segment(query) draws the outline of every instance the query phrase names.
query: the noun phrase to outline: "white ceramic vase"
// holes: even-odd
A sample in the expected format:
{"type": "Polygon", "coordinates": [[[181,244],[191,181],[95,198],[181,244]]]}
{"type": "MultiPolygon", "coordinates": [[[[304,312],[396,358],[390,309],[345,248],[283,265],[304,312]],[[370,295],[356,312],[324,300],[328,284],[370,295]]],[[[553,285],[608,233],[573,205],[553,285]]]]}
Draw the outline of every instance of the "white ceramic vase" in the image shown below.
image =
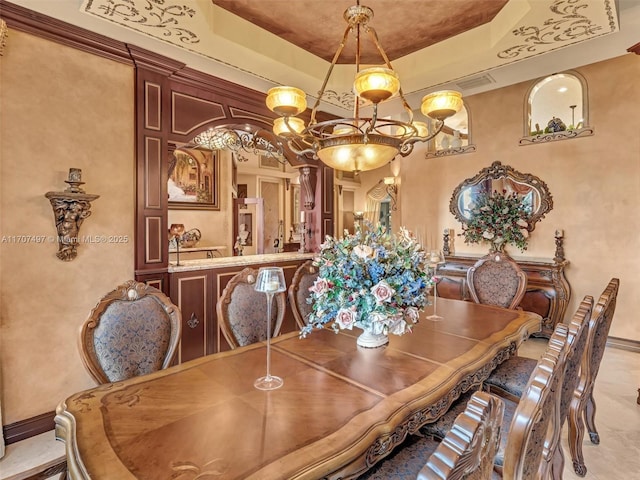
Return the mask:
{"type": "Polygon", "coordinates": [[[357,345],[366,348],[376,348],[381,347],[388,344],[389,340],[387,335],[383,334],[376,334],[372,333],[369,329],[363,329],[363,333],[357,338],[357,345]]]}

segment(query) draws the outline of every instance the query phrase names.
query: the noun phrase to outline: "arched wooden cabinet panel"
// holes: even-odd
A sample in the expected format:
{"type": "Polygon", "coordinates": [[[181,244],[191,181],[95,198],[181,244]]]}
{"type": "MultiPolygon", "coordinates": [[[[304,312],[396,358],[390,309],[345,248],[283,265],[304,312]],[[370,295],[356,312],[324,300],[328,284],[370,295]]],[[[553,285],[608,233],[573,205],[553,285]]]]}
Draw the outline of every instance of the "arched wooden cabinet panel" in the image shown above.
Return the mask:
{"type": "MultiPolygon", "coordinates": [[[[565,269],[569,263],[568,261],[555,262],[551,259],[523,259],[515,259],[527,275],[528,284],[525,295],[519,306],[524,310],[538,313],[542,318],[542,332],[533,335],[549,338],[553,332],[557,323],[562,322],[571,296],[571,287],[565,275],[565,269]]],[[[437,292],[440,297],[472,301],[466,281],[467,271],[481,256],[450,255],[445,257],[445,264],[438,268],[438,276],[442,278],[437,287],[437,292]]]]}

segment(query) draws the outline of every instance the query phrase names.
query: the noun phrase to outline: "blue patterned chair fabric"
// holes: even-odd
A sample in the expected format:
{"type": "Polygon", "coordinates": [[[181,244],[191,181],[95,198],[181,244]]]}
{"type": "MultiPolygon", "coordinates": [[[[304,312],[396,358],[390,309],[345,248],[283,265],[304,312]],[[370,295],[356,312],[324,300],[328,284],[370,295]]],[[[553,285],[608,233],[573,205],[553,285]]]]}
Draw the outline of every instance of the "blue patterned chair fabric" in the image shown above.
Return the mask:
{"type": "MultiPolygon", "coordinates": [[[[254,289],[258,271],[250,268],[246,268],[231,279],[225,288],[217,303],[217,313],[223,334],[232,349],[266,340],[267,336],[265,319],[267,314],[267,302],[265,294],[254,289]]],[[[284,292],[274,295],[271,313],[271,338],[279,335],[284,317],[286,305],[284,292]]]]}
{"type": "MultiPolygon", "coordinates": [[[[554,448],[558,443],[561,428],[555,417],[556,409],[561,402],[560,383],[563,379],[568,348],[568,339],[569,331],[566,325],[558,324],[553,334],[549,346],[530,374],[520,401],[515,402],[507,398],[503,399],[504,403],[504,416],[501,441],[494,459],[495,470],[499,474],[499,478],[528,480],[536,478],[541,465],[549,463],[552,458],[542,458],[545,442],[554,448]],[[551,429],[547,428],[550,424],[555,426],[551,429]]],[[[435,423],[426,425],[420,429],[422,434],[436,439],[441,438],[451,429],[454,420],[464,408],[471,395],[467,393],[454,403],[448,412],[435,423]]]]}
{"type": "Polygon", "coordinates": [[[312,287],[319,274],[318,268],[313,265],[313,260],[308,260],[299,266],[294,275],[288,291],[289,302],[291,306],[298,327],[302,329],[307,323],[307,319],[312,310],[312,304],[307,301],[310,297],[309,287],[312,287]]]}
{"type": "Polygon", "coordinates": [[[498,446],[503,414],[503,402],[497,397],[485,392],[476,392],[468,395],[467,400],[461,407],[458,415],[451,429],[441,442],[429,437],[411,435],[387,457],[358,478],[358,480],[404,480],[469,479],[492,479],[492,460],[498,446]]]}
{"type": "Polygon", "coordinates": [[[80,344],[83,361],[89,372],[99,384],[119,381],[150,373],[169,367],[177,351],[181,330],[181,316],[177,307],[159,290],[141,283],[130,281],[110,292],[99,301],[82,327],[80,335],[80,344]]]}
{"type": "Polygon", "coordinates": [[[467,281],[472,298],[477,303],[492,305],[513,309],[517,307],[525,294],[527,283],[526,275],[512,258],[503,253],[492,253],[480,259],[467,272],[467,281]]]}

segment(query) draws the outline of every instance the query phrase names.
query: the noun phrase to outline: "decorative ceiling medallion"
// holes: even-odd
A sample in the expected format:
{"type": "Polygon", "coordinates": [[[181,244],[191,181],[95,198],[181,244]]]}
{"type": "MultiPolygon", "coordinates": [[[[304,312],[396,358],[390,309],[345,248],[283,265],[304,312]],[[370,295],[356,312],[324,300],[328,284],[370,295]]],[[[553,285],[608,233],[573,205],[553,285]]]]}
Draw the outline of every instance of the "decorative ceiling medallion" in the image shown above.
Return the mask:
{"type": "Polygon", "coordinates": [[[526,57],[536,53],[538,49],[549,51],[548,46],[558,47],[583,41],[612,32],[617,31],[617,23],[613,15],[613,11],[610,0],[605,0],[604,6],[608,19],[608,28],[605,32],[604,26],[593,21],[591,17],[584,15],[584,9],[593,8],[586,0],[555,0],[549,8],[555,16],[546,20],[541,27],[537,26],[522,26],[512,31],[514,36],[524,37],[524,43],[510,47],[498,53],[498,57],[502,59],[512,59],[522,55],[526,57]]]}
{"type": "Polygon", "coordinates": [[[201,41],[194,32],[180,24],[181,20],[192,18],[196,15],[196,11],[184,2],[175,2],[171,0],[155,0],[146,2],[144,8],[138,8],[135,0],[85,0],[83,7],[85,12],[110,20],[114,22],[155,37],[160,37],[176,45],[197,44],[201,41]]]}

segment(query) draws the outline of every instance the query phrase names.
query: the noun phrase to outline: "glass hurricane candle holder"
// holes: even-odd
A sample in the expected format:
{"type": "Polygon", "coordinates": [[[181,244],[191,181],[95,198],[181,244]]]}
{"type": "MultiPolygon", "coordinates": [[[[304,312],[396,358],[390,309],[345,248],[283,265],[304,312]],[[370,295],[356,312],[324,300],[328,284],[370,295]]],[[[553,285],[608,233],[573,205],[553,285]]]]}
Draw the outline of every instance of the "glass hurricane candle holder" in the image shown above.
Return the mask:
{"type": "Polygon", "coordinates": [[[433,268],[433,273],[434,283],[433,287],[434,293],[433,292],[434,302],[434,313],[426,317],[428,319],[434,321],[440,321],[444,317],[437,315],[437,269],[439,265],[445,263],[443,255],[441,251],[437,250],[431,250],[428,256],[428,262],[430,267],[433,268]]]}
{"type": "Polygon", "coordinates": [[[273,298],[276,293],[280,293],[286,291],[286,285],[284,277],[283,269],[279,267],[264,267],[259,269],[258,275],[255,285],[255,290],[266,294],[267,300],[266,339],[267,345],[266,375],[257,379],[254,383],[255,388],[262,390],[271,390],[276,389],[282,386],[283,382],[282,378],[271,375],[270,371],[271,355],[271,349],[270,345],[271,341],[272,308],[273,298]]]}

